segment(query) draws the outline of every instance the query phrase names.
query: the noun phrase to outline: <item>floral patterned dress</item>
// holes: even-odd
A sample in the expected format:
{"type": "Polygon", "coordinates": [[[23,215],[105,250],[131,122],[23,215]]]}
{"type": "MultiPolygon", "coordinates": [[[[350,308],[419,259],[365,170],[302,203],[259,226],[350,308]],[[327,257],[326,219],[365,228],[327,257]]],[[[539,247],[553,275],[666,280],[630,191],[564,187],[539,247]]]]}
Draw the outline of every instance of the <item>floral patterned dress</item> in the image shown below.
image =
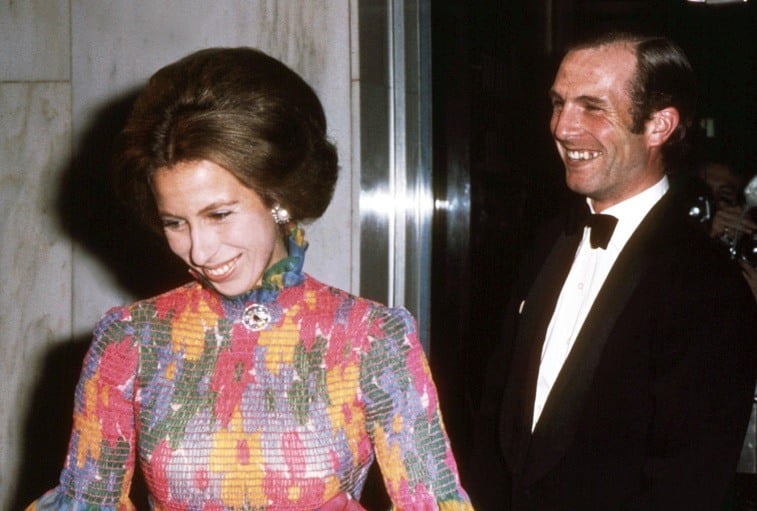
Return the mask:
{"type": "Polygon", "coordinates": [[[377,458],[394,509],[472,509],[460,482],[438,407],[437,396],[422,349],[417,341],[415,320],[402,308],[389,308],[324,285],[302,272],[306,245],[300,228],[289,237],[289,256],[267,271],[262,286],[236,298],[223,297],[201,282],[194,282],[151,299],[110,310],[97,325],[76,392],[73,431],[60,485],[29,506],[29,510],[133,510],[128,494],[136,462],[141,464],[154,510],[315,510],[340,492],[359,498],[371,463],[377,458]]]}

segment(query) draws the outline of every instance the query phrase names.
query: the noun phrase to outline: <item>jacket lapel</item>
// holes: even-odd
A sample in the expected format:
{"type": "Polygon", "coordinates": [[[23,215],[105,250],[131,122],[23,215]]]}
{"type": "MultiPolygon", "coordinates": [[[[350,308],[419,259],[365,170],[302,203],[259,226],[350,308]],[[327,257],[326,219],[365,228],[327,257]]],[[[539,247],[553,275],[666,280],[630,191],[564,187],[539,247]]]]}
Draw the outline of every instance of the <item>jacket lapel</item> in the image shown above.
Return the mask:
{"type": "MultiPolygon", "coordinates": [[[[532,436],[523,480],[524,484],[537,479],[557,463],[571,443],[579,421],[581,411],[604,347],[616,322],[626,305],[647,266],[655,254],[653,242],[665,219],[669,197],[663,197],[641,223],[620,254],[599,293],[553,386],[532,436]]],[[[534,398],[531,391],[531,405],[534,398]]]]}
{"type": "Polygon", "coordinates": [[[548,325],[563,283],[572,264],[581,233],[577,232],[569,234],[561,233],[536,278],[523,304],[508,381],[505,392],[500,420],[500,438],[505,458],[515,474],[523,465],[531,432],[534,396],[541,355],[541,349],[548,325]]]}

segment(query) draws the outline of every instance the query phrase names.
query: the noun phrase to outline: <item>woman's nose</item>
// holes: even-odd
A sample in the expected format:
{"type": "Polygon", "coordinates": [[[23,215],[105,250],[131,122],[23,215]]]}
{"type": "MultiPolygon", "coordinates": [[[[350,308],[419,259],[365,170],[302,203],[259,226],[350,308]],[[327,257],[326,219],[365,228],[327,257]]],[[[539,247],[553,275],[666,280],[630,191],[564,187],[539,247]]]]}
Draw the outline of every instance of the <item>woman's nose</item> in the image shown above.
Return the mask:
{"type": "Polygon", "coordinates": [[[217,248],[217,240],[215,235],[211,229],[200,227],[193,227],[190,234],[191,238],[190,256],[192,264],[198,266],[203,266],[212,261],[212,258],[217,248]]]}

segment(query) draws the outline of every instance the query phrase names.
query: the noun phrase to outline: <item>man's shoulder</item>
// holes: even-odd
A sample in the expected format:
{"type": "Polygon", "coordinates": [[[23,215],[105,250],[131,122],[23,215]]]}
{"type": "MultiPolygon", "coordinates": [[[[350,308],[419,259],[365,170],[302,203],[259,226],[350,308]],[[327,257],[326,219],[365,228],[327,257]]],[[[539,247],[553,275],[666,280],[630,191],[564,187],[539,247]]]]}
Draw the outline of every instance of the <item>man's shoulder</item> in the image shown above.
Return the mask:
{"type": "Polygon", "coordinates": [[[739,265],[730,257],[726,248],[708,235],[704,227],[688,217],[686,210],[680,207],[685,204],[679,196],[671,195],[657,219],[658,225],[652,226],[654,233],[650,238],[646,250],[650,251],[661,275],[667,275],[669,288],[686,288],[692,294],[702,293],[724,302],[720,305],[725,306],[726,302],[754,302],[753,297],[742,275],[739,265]]]}

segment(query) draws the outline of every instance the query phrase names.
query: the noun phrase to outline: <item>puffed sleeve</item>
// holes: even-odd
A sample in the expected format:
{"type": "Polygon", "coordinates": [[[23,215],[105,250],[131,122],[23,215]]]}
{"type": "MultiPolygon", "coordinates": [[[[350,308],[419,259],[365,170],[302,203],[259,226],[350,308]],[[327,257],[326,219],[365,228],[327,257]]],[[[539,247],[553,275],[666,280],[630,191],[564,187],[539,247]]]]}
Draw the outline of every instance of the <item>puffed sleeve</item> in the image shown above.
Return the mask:
{"type": "Polygon", "coordinates": [[[461,486],[456,465],[439,409],[437,395],[423,350],[418,341],[415,319],[403,308],[380,308],[373,311],[368,332],[368,348],[361,362],[361,385],[366,405],[367,430],[371,438],[387,491],[395,509],[410,510],[472,510],[468,496],[461,486]]]}
{"type": "Polygon", "coordinates": [[[85,358],[81,375],[75,393],[73,428],[65,463],[58,486],[28,506],[27,511],[44,510],[74,511],[97,509],[101,511],[123,511],[135,509],[128,497],[135,461],[135,413],[134,390],[138,360],[138,346],[130,332],[129,311],[123,308],[116,308],[108,312],[100,321],[95,329],[93,341],[85,358]]]}

